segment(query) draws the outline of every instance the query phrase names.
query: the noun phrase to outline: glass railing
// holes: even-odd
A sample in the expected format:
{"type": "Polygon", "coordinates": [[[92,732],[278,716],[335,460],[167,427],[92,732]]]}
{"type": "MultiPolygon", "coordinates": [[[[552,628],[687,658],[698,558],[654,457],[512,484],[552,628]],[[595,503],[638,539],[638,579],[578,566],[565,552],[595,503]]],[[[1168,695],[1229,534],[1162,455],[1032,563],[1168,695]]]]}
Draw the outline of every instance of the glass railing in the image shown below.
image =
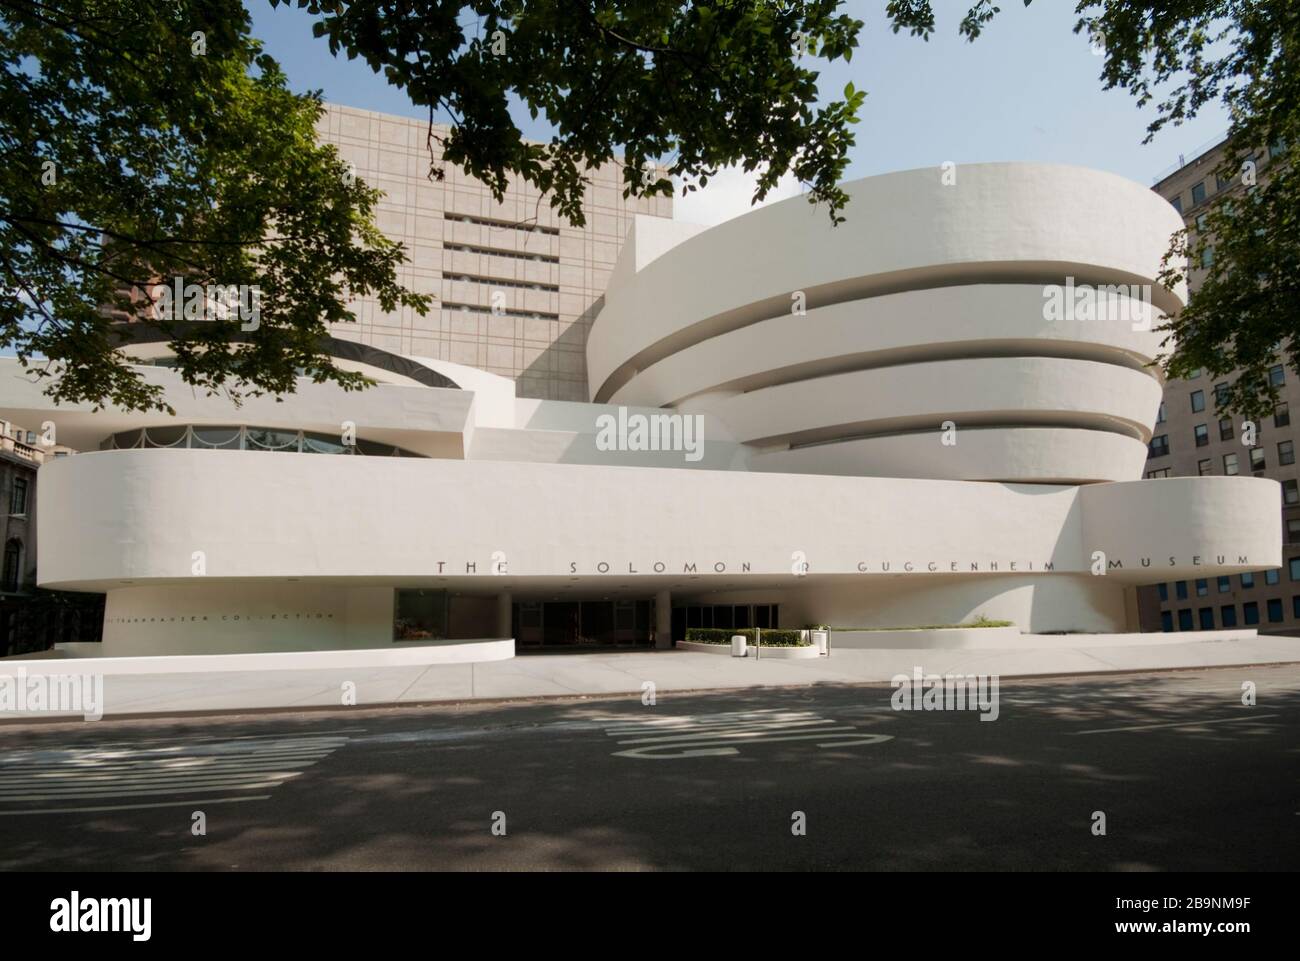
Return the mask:
{"type": "Polygon", "coordinates": [[[387,443],[357,438],[353,444],[345,444],[341,436],[300,430],[240,425],[221,426],[199,425],[167,425],[158,427],[140,428],[111,435],[100,444],[100,450],[147,449],[215,449],[353,455],[420,457],[424,456],[387,443]]]}

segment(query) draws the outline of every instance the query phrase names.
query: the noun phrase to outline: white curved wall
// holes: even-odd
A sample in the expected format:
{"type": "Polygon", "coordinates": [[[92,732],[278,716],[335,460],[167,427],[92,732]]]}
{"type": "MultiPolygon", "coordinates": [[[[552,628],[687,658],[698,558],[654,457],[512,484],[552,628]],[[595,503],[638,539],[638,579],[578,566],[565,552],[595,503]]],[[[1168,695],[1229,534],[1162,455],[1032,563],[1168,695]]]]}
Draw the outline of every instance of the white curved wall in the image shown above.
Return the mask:
{"type": "Polygon", "coordinates": [[[941,432],[934,430],[754,453],[747,462],[750,470],[779,472],[869,476],[893,476],[903,464],[909,477],[935,479],[1076,484],[1129,479],[1140,474],[1147,456],[1147,444],[1133,438],[1098,430],[1059,428],[959,428],[952,446],[943,445],[941,432]]]}
{"type": "Polygon", "coordinates": [[[1256,557],[1268,558],[1260,567],[1280,567],[1282,554],[1281,485],[1270,479],[1217,476],[1165,478],[1133,484],[1105,484],[1080,488],[1084,536],[1090,551],[1104,551],[1114,574],[1122,564],[1125,575],[1144,580],[1163,580],[1178,576],[1202,577],[1219,573],[1224,565],[1241,564],[1242,555],[1232,553],[1242,528],[1254,530],[1256,557]],[[1158,551],[1149,532],[1160,530],[1158,551]],[[1239,485],[1238,480],[1247,480],[1251,486],[1239,485]]]}
{"type": "Polygon", "coordinates": [[[110,656],[137,656],[166,653],[219,654],[387,647],[392,644],[393,596],[392,588],[365,586],[341,587],[282,582],[209,583],[193,578],[184,585],[118,587],[107,592],[103,636],[104,652],[110,656]]]}
{"type": "MultiPolygon", "coordinates": [[[[711,413],[728,426],[738,440],[758,444],[806,441],[853,434],[931,428],[937,441],[942,421],[952,419],[959,431],[964,425],[1023,426],[1042,424],[1107,430],[1146,441],[1161,398],[1160,385],[1144,372],[1091,361],[1033,357],[1014,357],[940,361],[836,374],[728,395],[707,394],[682,403],[680,410],[711,413]]],[[[895,476],[909,476],[903,464],[895,476]]]]}
{"type": "Polygon", "coordinates": [[[846,591],[844,583],[818,584],[781,591],[721,591],[698,596],[699,603],[780,603],[781,624],[798,626],[809,623],[825,623],[835,627],[906,627],[966,623],[982,616],[992,620],[1008,620],[1022,632],[1046,631],[1099,632],[1137,630],[1129,621],[1124,592],[1107,578],[1084,575],[1023,576],[1013,574],[965,577],[949,575],[918,577],[896,574],[887,577],[861,579],[846,591]]]}
{"type": "MultiPolygon", "coordinates": [[[[1037,283],[1062,282],[1067,274],[1086,268],[1117,283],[1124,277],[1148,280],[1156,276],[1171,234],[1184,226],[1168,203],[1141,184],[1104,172],[1066,165],[997,163],[958,166],[955,183],[947,185],[939,167],[893,173],[843,184],[850,198],[846,223],[831,228],[826,213],[797,197],[756,210],[693,236],[647,264],[623,285],[613,284],[588,342],[589,375],[594,399],[603,400],[611,373],[657,343],[739,308],[779,298],[782,307],[768,316],[789,312],[791,291],[809,292],[868,277],[877,294],[939,285],[932,281],[957,276],[1009,279],[1033,271],[1037,283]]],[[[1181,298],[1156,290],[1156,306],[1173,310],[1181,298]]],[[[694,333],[710,335],[722,329],[702,328],[694,333]]]]}
{"type": "Polygon", "coordinates": [[[473,409],[472,426],[483,427],[513,427],[515,419],[516,389],[514,380],[481,369],[439,359],[412,355],[409,359],[451,379],[462,390],[473,394],[473,409]]]}
{"type": "Polygon", "coordinates": [[[1162,313],[1139,300],[1125,299],[1121,310],[1139,321],[1119,319],[1050,321],[1043,318],[1044,297],[1042,284],[974,284],[896,293],[826,305],[797,315],[790,312],[709,338],[674,353],[643,370],[613,394],[611,403],[668,406],[692,395],[721,388],[747,389],[845,370],[965,356],[1070,356],[1141,368],[1157,356],[1164,335],[1155,331],[1166,319],[1162,313]]]}
{"type": "Polygon", "coordinates": [[[814,576],[1030,574],[1089,573],[1096,549],[1123,564],[1106,579],[1119,584],[1278,566],[1281,559],[1277,482],[1245,477],[1145,481],[1074,488],[930,480],[535,464],[217,451],[129,450],[78,455],[43,466],[39,580],[44,586],[89,589],[194,583],[193,552],[204,551],[207,581],[314,579],[349,585],[448,582],[491,592],[508,589],[512,578],[567,585],[574,576],[590,585],[631,583],[639,590],[710,580],[719,589],[792,578],[792,554],[803,551],[814,576]],[[507,578],[490,573],[495,551],[507,558],[507,578]],[[1173,555],[1176,563],[1142,567],[1141,559],[1173,555]]]}
{"type": "MultiPolygon", "coordinates": [[[[822,211],[795,197],[682,239],[671,248],[648,224],[634,226],[588,342],[588,367],[593,397],[712,413],[740,441],[762,446],[823,444],[773,461],[799,471],[846,471],[868,451],[860,436],[932,429],[949,420],[966,427],[1088,429],[1148,441],[1160,398],[1160,376],[1150,365],[1164,336],[1154,331],[1180,303],[1183,291],[1166,291],[1154,282],[1171,235],[1183,225],[1168,203],[1141,185],[1106,173],[1059,165],[988,164],[957,167],[953,183],[937,168],[874,177],[844,185],[850,196],[846,222],[833,228],[822,211]],[[1142,284],[1081,317],[1056,318],[1049,310],[1049,290],[1070,284],[1083,287],[1142,284]],[[857,443],[853,451],[835,452],[826,441],[857,443]]],[[[1080,472],[1078,455],[1026,437],[1026,446],[1040,460],[1022,471],[1027,456],[1012,456],[1002,470],[989,472],[987,459],[955,457],[942,469],[906,442],[871,446],[872,474],[1025,480],[1117,480],[1138,477],[1141,465],[1130,444],[1090,445],[1102,461],[1080,472]]]]}
{"type": "Polygon", "coordinates": [[[56,424],[58,442],[83,451],[95,451],[108,435],[142,427],[182,424],[207,425],[245,425],[341,435],[346,423],[352,424],[359,439],[385,442],[430,457],[464,457],[467,432],[472,438],[472,418],[476,395],[468,390],[381,383],[363,390],[347,391],[333,384],[316,384],[299,377],[294,393],[280,398],[268,395],[244,398],[239,406],[224,396],[208,396],[184,382],[176,370],[158,367],[139,368],[143,382],[163,388],[163,399],[176,413],[171,417],[158,412],[125,411],[118,408],[98,409],[89,401],[55,406],[45,392],[48,384],[25,373],[16,358],[0,358],[0,413],[17,423],[36,426],[48,419],[56,424]]]}
{"type": "Polygon", "coordinates": [[[951,479],[1071,482],[1132,479],[1140,475],[1152,421],[1162,395],[1158,382],[1140,370],[1087,360],[1034,357],[998,357],[911,364],[830,375],[737,393],[701,394],[682,403],[680,410],[712,414],[742,441],[759,446],[791,445],[793,449],[755,455],[750,464],[757,469],[951,479]]]}

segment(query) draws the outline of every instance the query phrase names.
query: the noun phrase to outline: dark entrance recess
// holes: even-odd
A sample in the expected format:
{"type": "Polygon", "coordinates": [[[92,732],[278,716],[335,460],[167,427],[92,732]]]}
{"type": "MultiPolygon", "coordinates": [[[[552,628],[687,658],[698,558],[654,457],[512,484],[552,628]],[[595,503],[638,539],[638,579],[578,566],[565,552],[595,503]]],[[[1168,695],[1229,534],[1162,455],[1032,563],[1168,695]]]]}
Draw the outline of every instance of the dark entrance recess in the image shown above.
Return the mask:
{"type": "Polygon", "coordinates": [[[579,628],[580,604],[572,602],[553,602],[543,606],[543,644],[550,646],[559,646],[577,644],[579,637],[579,628]]]}
{"type": "Polygon", "coordinates": [[[512,615],[513,632],[519,650],[636,648],[652,646],[653,600],[627,600],[537,601],[524,601],[513,604],[512,615]]]}

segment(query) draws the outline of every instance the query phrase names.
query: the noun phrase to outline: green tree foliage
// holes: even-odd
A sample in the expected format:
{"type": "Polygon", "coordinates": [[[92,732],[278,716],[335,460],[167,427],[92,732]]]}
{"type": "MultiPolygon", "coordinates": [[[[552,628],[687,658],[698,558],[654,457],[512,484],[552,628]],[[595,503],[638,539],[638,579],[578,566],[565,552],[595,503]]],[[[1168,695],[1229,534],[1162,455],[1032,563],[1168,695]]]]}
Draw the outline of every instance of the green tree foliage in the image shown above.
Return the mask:
{"type": "MultiPolygon", "coordinates": [[[[335,151],[313,138],[320,99],[291,94],[278,64],[260,51],[242,0],[0,0],[0,335],[56,401],[166,410],[161,391],[124,360],[113,320],[142,309],[138,293],[158,281],[259,289],[261,311],[254,330],[237,313],[189,325],[161,317],[185,381],[227,395],[292,392],[297,370],[354,389],[363,378],[334,368],[320,346],[329,322],[354,319],[348,305],[357,296],[375,297],[384,309],[429,309],[429,299],[402,288],[396,277],[406,253],[374,227],[377,192],[352,176],[335,151]]],[[[624,154],[624,190],[629,196],[669,193],[673,186],[656,161],[694,189],[727,164],[757,172],[757,199],[791,171],[837,220],[846,199],[839,189],[863,93],[849,86],[841,100],[818,106],[816,59],[849,59],[862,23],[837,13],[837,0],[595,3],[556,0],[459,3],[299,0],[317,19],[322,51],[362,57],[418,103],[453,117],[450,135],[431,152],[431,177],[440,177],[443,162],[461,166],[501,195],[512,175],[541,187],[557,210],[579,225],[586,168],[624,154]],[[512,96],[556,130],[545,144],[524,144],[507,108],[512,96]]]]}
{"type": "Polygon", "coordinates": [[[761,200],[787,172],[809,187],[809,200],[826,203],[836,220],[848,197],[839,188],[855,138],[849,129],[866,94],[848,85],[841,100],[818,106],[816,60],[850,59],[863,23],[837,11],[841,0],[707,0],[689,3],[648,0],[479,0],[469,3],[428,0],[271,0],[272,4],[298,6],[320,16],[315,28],[333,52],[361,58],[419,105],[451,115],[454,128],[440,145],[445,161],[463,167],[501,196],[512,173],[539,188],[571,223],[582,225],[583,168],[624,156],[624,196],[672,195],[672,174],[683,178],[687,192],[705,185],[721,166],[736,165],[757,174],[756,200],[761,200]],[[513,95],[536,117],[542,116],[556,132],[547,143],[525,143],[508,110],[513,95]],[[653,165],[667,157],[667,177],[653,165]]]}
{"type": "Polygon", "coordinates": [[[351,319],[346,303],[351,296],[369,294],[391,311],[400,304],[427,310],[428,300],[404,290],[394,279],[405,252],[376,229],[371,216],[379,193],[353,177],[334,149],[317,144],[312,127],[322,108],[316,98],[292,95],[279,68],[249,35],[250,20],[240,0],[175,0],[150,4],[111,0],[22,0],[0,4],[0,334],[57,401],[165,409],[160,392],[117,354],[109,307],[136,312],[128,291],[148,291],[156,281],[260,288],[260,318],[240,343],[230,343],[254,323],[233,315],[188,327],[164,317],[185,380],[208,390],[231,394],[293,391],[296,369],[350,388],[362,386],[362,377],[334,369],[320,347],[325,322],[351,319]]]}

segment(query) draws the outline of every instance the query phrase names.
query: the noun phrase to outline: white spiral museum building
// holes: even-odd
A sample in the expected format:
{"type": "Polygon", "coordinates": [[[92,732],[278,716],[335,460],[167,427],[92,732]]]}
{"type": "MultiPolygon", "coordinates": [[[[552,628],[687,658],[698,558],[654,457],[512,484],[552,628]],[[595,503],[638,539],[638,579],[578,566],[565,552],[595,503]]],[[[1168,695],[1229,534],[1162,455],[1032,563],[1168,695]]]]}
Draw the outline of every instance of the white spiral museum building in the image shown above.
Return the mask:
{"type": "MultiPolygon", "coordinates": [[[[992,164],[904,172],[852,182],[843,225],[796,197],[708,229],[643,215],[633,222],[585,342],[591,404],[519,398],[511,380],[463,365],[338,342],[339,363],[371,374],[377,385],[358,394],[301,381],[294,396],[231,404],[193,393],[167,366],[144,367],[148,380],[164,385],[176,417],[50,406],[39,385],[6,359],[0,397],[4,417],[23,424],[55,423],[58,442],[86,452],[40,469],[39,582],[54,589],[106,592],[104,654],[195,653],[357,647],[511,637],[523,646],[669,644],[690,627],[915,627],[1000,618],[1027,634],[1137,632],[1136,585],[1279,566],[1279,485],[1249,476],[1139,480],[1161,397],[1158,327],[1182,302],[1154,280],[1180,216],[1151,190],[1109,174],[1069,166],[992,164]]],[[[126,352],[142,362],[165,362],[166,346],[142,333],[126,352]]]]}

